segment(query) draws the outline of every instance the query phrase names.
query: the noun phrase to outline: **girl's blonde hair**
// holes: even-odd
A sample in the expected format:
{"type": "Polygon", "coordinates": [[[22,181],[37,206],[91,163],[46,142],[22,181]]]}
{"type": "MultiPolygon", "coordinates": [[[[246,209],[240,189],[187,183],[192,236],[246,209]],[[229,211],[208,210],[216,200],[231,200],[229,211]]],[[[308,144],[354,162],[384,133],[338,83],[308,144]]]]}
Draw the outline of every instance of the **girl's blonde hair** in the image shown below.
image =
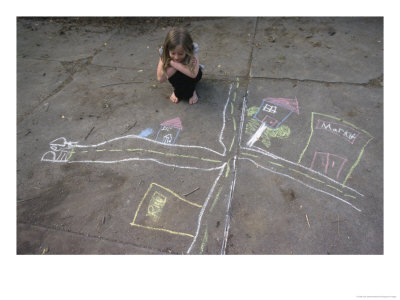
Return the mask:
{"type": "Polygon", "coordinates": [[[181,45],[184,51],[185,51],[186,55],[182,62],[183,65],[188,65],[190,70],[194,73],[194,66],[192,62],[192,59],[194,55],[194,48],[193,41],[190,34],[186,29],[178,27],[173,27],[168,33],[165,39],[163,46],[163,51],[161,55],[161,59],[163,64],[163,68],[164,72],[165,72],[170,63],[171,59],[169,55],[169,51],[174,50],[177,46],[181,45]]]}

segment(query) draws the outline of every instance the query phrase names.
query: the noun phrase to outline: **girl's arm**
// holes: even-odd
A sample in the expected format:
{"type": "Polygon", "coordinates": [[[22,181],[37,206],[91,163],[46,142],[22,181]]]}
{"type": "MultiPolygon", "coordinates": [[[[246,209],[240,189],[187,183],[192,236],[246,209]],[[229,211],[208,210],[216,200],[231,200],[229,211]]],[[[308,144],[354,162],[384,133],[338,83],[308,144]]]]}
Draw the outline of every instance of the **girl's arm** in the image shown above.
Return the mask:
{"type": "Polygon", "coordinates": [[[176,69],[172,67],[168,67],[165,73],[163,69],[163,64],[161,59],[160,57],[157,69],[157,80],[161,83],[167,80],[173,75],[175,74],[176,70],[176,69]]]}
{"type": "Polygon", "coordinates": [[[171,67],[192,78],[196,78],[197,75],[199,70],[199,60],[197,55],[195,55],[193,59],[194,66],[194,70],[193,74],[192,72],[187,65],[183,65],[183,64],[172,61],[170,63],[171,67]]]}

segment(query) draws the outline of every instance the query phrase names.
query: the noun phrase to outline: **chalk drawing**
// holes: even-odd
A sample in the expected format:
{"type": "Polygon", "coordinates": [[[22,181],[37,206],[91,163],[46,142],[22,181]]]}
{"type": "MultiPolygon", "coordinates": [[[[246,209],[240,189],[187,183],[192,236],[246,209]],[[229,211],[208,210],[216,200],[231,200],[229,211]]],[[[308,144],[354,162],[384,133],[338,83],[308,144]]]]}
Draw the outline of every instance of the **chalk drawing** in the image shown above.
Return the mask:
{"type": "MultiPolygon", "coordinates": [[[[226,110],[232,99],[231,95],[232,83],[229,87],[229,94],[223,110],[222,127],[219,135],[218,142],[224,148],[222,153],[209,148],[200,146],[175,144],[180,132],[183,128],[179,118],[168,120],[160,124],[160,128],[154,140],[145,138],[153,133],[150,127],[138,135],[131,135],[114,138],[97,144],[87,145],[81,145],[76,142],[68,143],[63,137],[61,145],[70,145],[67,151],[78,154],[73,160],[70,155],[62,158],[62,162],[73,163],[98,163],[105,164],[122,163],[132,161],[147,161],[155,162],[168,167],[207,171],[220,170],[202,206],[194,209],[201,210],[197,213],[197,229],[193,232],[175,228],[165,220],[165,212],[169,209],[172,199],[180,199],[181,203],[186,203],[183,198],[170,190],[155,183],[151,185],[139,204],[131,225],[140,228],[165,232],[171,234],[194,238],[186,253],[190,253],[195,243],[200,231],[203,215],[217,183],[228,164],[221,159],[214,159],[215,155],[222,158],[226,157],[226,146],[224,140],[224,132],[226,124],[226,110]],[[183,159],[189,165],[170,163],[167,158],[183,159]],[[208,167],[204,166],[197,167],[191,162],[203,162],[208,163],[208,167]],[[91,159],[92,153],[105,154],[101,158],[91,159]],[[200,155],[190,155],[190,150],[201,151],[200,155]],[[136,147],[144,142],[151,149],[136,147]],[[160,146],[171,146],[172,153],[160,146]],[[157,156],[142,158],[145,153],[157,156]],[[116,149],[115,145],[125,145],[116,149]],[[86,160],[83,155],[88,155],[86,160]],[[154,190],[157,186],[158,190],[154,190]]],[[[235,135],[231,142],[229,150],[232,150],[235,135]]],[[[180,223],[187,226],[188,219],[180,223]]],[[[236,130],[236,124],[233,118],[234,133],[236,130]]],[[[236,98],[236,90],[233,97],[236,98]]],[[[51,162],[57,162],[53,158],[51,162]]]]}
{"type": "Polygon", "coordinates": [[[182,126],[181,120],[177,116],[176,118],[169,120],[166,121],[160,124],[160,128],[158,132],[156,137],[156,141],[162,142],[164,144],[174,144],[181,130],[183,129],[182,126]]]}
{"type": "Polygon", "coordinates": [[[329,182],[332,184],[334,184],[346,189],[350,192],[354,193],[364,198],[364,195],[356,190],[337,181],[319,172],[313,170],[298,163],[292,162],[262,149],[254,146],[250,148],[243,146],[240,148],[249,152],[253,152],[259,154],[258,158],[263,157],[268,157],[274,161],[279,161],[281,167],[285,167],[285,169],[301,174],[308,178],[310,178],[317,182],[323,182],[321,183],[329,182]],[[326,181],[319,180],[315,178],[317,176],[322,178],[326,180],[326,181]],[[308,172],[314,175],[314,177],[307,175],[308,172]]]}
{"type": "Polygon", "coordinates": [[[200,247],[200,251],[201,255],[203,253],[208,241],[208,225],[206,224],[205,234],[204,234],[202,242],[200,247]]]}
{"type": "Polygon", "coordinates": [[[347,161],[347,159],[333,154],[322,152],[315,152],[310,168],[314,170],[322,169],[324,174],[332,173],[332,169],[333,171],[333,175],[337,180],[339,177],[340,173],[343,168],[344,165],[347,161]]]}
{"type": "MultiPolygon", "coordinates": [[[[225,254],[228,236],[229,232],[230,224],[230,210],[231,204],[233,197],[234,188],[236,183],[236,172],[234,172],[234,174],[230,189],[228,204],[227,206],[225,219],[224,234],[223,241],[221,249],[221,254],[225,254]]],[[[235,155],[233,163],[234,170],[236,170],[236,162],[237,158],[235,155]]]]}
{"type": "MultiPolygon", "coordinates": [[[[363,195],[357,191],[329,177],[325,174],[316,171],[302,165],[302,164],[293,162],[266,151],[255,146],[250,147],[246,146],[242,146],[240,143],[240,150],[247,150],[247,153],[243,152],[240,153],[246,156],[250,156],[248,152],[253,152],[255,157],[254,158],[260,159],[264,156],[265,157],[269,157],[274,160],[268,162],[281,168],[280,172],[287,175],[290,178],[295,178],[289,173],[294,172],[297,174],[302,174],[303,178],[308,178],[313,180],[311,181],[320,184],[324,183],[324,187],[328,187],[327,186],[325,179],[329,182],[334,185],[340,186],[340,188],[344,188],[348,191],[359,195],[363,198],[363,195]],[[311,172],[314,176],[307,175],[311,172]],[[263,156],[255,155],[256,153],[263,156]]],[[[256,107],[251,107],[247,109],[246,103],[246,99],[244,99],[242,109],[241,125],[240,134],[243,130],[243,128],[245,113],[247,110],[247,116],[250,117],[257,113],[260,109],[260,106],[256,111],[256,107]]],[[[338,167],[339,175],[341,170],[340,168],[341,164],[337,162],[336,163],[335,167],[338,167]]],[[[293,109],[294,112],[298,113],[298,107],[296,104],[293,109]]],[[[274,169],[266,168],[271,170],[276,171],[274,169]]],[[[356,196],[352,195],[354,200],[356,196]]],[[[318,191],[323,189],[317,188],[318,191]]],[[[250,119],[248,123],[250,123],[252,119],[250,119]]],[[[311,183],[303,183],[309,185],[311,183]]],[[[339,197],[340,199],[345,201],[345,200],[339,197]]],[[[297,99],[296,102],[292,102],[297,104],[297,99]]],[[[296,180],[300,180],[297,177],[296,180]]],[[[335,197],[339,196],[335,195],[335,197]]],[[[344,203],[348,203],[347,201],[344,203]]],[[[260,166],[259,164],[256,165],[260,166]]]]}
{"type": "Polygon", "coordinates": [[[292,99],[282,98],[265,98],[262,102],[254,116],[255,119],[265,124],[269,127],[274,129],[280,126],[293,112],[299,115],[299,108],[297,98],[292,99]]]}
{"type": "Polygon", "coordinates": [[[191,251],[196,241],[199,234],[201,224],[204,212],[213,193],[216,185],[222,174],[224,169],[227,164],[226,163],[222,166],[225,167],[221,169],[209,192],[205,201],[198,217],[198,223],[196,233],[194,237],[192,242],[187,251],[187,253],[188,255],[191,251]]]}
{"type": "Polygon", "coordinates": [[[210,210],[212,212],[219,198],[220,194],[222,190],[222,186],[221,186],[218,191],[216,196],[215,197],[211,207],[210,210]]]}
{"type": "Polygon", "coordinates": [[[315,163],[318,156],[319,162],[319,168],[327,175],[341,181],[345,185],[354,169],[360,161],[366,146],[374,137],[366,131],[359,128],[353,124],[333,116],[314,112],[311,112],[311,132],[305,147],[300,155],[298,162],[303,164],[311,169],[315,169],[315,163]],[[348,142],[349,147],[342,146],[339,142],[344,140],[348,142]],[[331,154],[331,148],[337,149],[340,153],[331,154]],[[320,140],[327,151],[323,151],[320,140]],[[316,123],[313,119],[318,118],[316,123]]]}
{"type": "Polygon", "coordinates": [[[316,125],[315,129],[318,129],[325,130],[343,138],[350,143],[353,144],[357,137],[359,136],[360,132],[357,131],[349,127],[342,124],[327,121],[319,119],[316,125]]]}
{"type": "MultiPolygon", "coordinates": [[[[276,129],[280,127],[283,122],[294,112],[299,115],[299,108],[297,98],[292,99],[282,98],[265,98],[257,110],[254,107],[250,108],[248,113],[254,114],[254,121],[252,118],[246,126],[246,134],[250,134],[250,132],[253,132],[255,127],[259,127],[258,128],[250,139],[247,143],[247,147],[252,147],[261,137],[267,128],[276,129]],[[257,123],[261,122],[261,125],[257,123]],[[256,119],[258,122],[255,122],[256,119]]],[[[282,137],[290,135],[290,128],[286,126],[283,130],[282,128],[280,133],[275,134],[275,137],[282,137]],[[285,132],[282,134],[282,130],[285,132]]],[[[269,138],[264,138],[265,142],[268,146],[266,146],[268,149],[269,145],[270,145],[269,138]]],[[[273,131],[270,130],[266,136],[270,135],[273,136],[273,131]]]]}
{"type": "Polygon", "coordinates": [[[239,131],[236,130],[235,109],[241,103],[235,104],[238,93],[239,78],[229,85],[228,94],[223,108],[221,129],[217,136],[216,145],[223,146],[221,151],[197,145],[181,145],[176,143],[179,135],[183,128],[179,116],[162,122],[155,138],[147,138],[154,133],[153,128],[147,128],[138,135],[131,135],[114,138],[97,144],[81,145],[77,142],[70,142],[64,137],[53,140],[50,144],[50,150],[42,156],[41,161],[60,163],[93,163],[110,164],[136,161],[151,162],[172,168],[179,168],[205,172],[218,172],[204,200],[189,201],[166,187],[156,183],[151,183],[138,205],[131,223],[132,227],[158,231],[189,239],[186,253],[203,253],[208,242],[209,234],[208,218],[210,213],[217,213],[214,209],[222,194],[226,196],[225,222],[221,239],[220,253],[225,255],[230,226],[230,212],[236,181],[238,160],[249,162],[258,169],[285,177],[315,191],[325,194],[359,211],[359,207],[350,201],[357,201],[364,195],[344,184],[360,160],[365,147],[372,138],[368,133],[349,123],[328,115],[312,113],[311,120],[311,134],[298,161],[294,162],[260,148],[257,140],[266,148],[270,147],[272,138],[287,139],[291,133],[289,126],[283,124],[293,113],[299,115],[299,107],[297,99],[275,98],[264,98],[260,106],[247,107],[247,96],[243,97],[239,131]],[[345,169],[350,160],[348,156],[313,148],[313,137],[316,131],[324,133],[323,137],[336,136],[361,150],[350,168],[345,169]],[[187,215],[176,215],[179,221],[171,222],[170,218],[179,206],[187,215]],[[243,132],[251,136],[246,145],[242,145],[243,132]],[[227,111],[229,105],[232,122],[226,123],[227,111]],[[230,125],[228,133],[235,135],[225,138],[226,125],[230,125]],[[347,176],[344,181],[340,180],[345,170],[347,176]],[[232,152],[236,140],[239,148],[232,152]],[[314,115],[319,117],[314,124],[314,115]],[[203,238],[198,242],[200,232],[203,238]],[[246,114],[249,119],[245,125],[246,114]],[[214,200],[209,208],[210,199],[214,200]],[[215,192],[217,183],[220,187],[215,192]]]}
{"type": "Polygon", "coordinates": [[[271,145],[271,138],[275,138],[284,139],[289,137],[291,132],[290,133],[290,128],[286,125],[282,125],[275,129],[270,128],[264,123],[259,124],[259,121],[253,118],[247,122],[245,132],[248,135],[253,135],[250,139],[247,144],[249,147],[253,146],[255,142],[260,141],[268,149],[271,145]]]}
{"type": "MultiPolygon", "coordinates": [[[[171,190],[163,186],[156,183],[151,183],[148,189],[142,199],[135,213],[133,220],[130,225],[153,230],[163,231],[170,234],[185,236],[190,237],[194,237],[193,233],[183,232],[186,227],[185,223],[173,221],[173,222],[166,218],[162,218],[162,210],[169,210],[169,214],[182,210],[189,211],[194,216],[198,214],[202,206],[201,205],[187,200],[171,190]],[[147,210],[142,212],[141,207],[148,202],[147,210]]],[[[175,218],[179,218],[179,215],[175,213],[175,218]]]]}
{"type": "Polygon", "coordinates": [[[349,202],[331,193],[325,191],[321,189],[318,189],[313,186],[306,184],[302,181],[298,179],[288,175],[282,172],[278,172],[270,168],[267,168],[261,165],[256,163],[254,160],[247,158],[238,158],[242,160],[247,160],[251,162],[259,168],[263,169],[270,172],[289,178],[308,187],[309,188],[319,192],[323,193],[332,197],[344,203],[345,203],[361,213],[361,209],[357,207],[349,202]]]}
{"type": "Polygon", "coordinates": [[[159,220],[162,210],[165,205],[167,197],[156,191],[151,198],[150,202],[148,207],[146,216],[149,216],[153,218],[153,221],[157,222],[159,220]]]}
{"type": "Polygon", "coordinates": [[[77,143],[78,142],[69,142],[63,137],[56,139],[49,143],[51,151],[46,152],[43,156],[42,155],[41,161],[55,162],[64,162],[68,161],[73,154],[74,152],[74,148],[77,143]]]}
{"type": "Polygon", "coordinates": [[[139,135],[139,137],[147,137],[153,133],[154,132],[152,128],[147,128],[142,131],[141,132],[139,135]]]}

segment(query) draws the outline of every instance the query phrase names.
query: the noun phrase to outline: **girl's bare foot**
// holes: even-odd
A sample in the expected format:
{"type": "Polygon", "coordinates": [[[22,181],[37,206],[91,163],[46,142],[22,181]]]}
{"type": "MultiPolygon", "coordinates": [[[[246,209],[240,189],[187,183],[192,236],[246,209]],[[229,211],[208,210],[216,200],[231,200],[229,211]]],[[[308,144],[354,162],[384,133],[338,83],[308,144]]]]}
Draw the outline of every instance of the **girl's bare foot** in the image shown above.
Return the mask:
{"type": "Polygon", "coordinates": [[[194,104],[198,101],[198,97],[195,90],[193,94],[193,95],[189,100],[189,104],[194,104]]]}
{"type": "Polygon", "coordinates": [[[175,103],[176,103],[180,100],[175,96],[174,92],[173,92],[170,97],[170,100],[175,103]]]}

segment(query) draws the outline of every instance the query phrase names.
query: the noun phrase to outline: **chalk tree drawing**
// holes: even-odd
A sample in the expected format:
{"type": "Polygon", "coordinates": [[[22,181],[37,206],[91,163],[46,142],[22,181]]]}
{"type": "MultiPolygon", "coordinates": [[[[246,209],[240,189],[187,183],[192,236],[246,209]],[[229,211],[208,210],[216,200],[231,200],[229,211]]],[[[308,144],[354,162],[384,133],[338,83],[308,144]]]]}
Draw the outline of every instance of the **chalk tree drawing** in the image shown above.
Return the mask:
{"type": "MultiPolygon", "coordinates": [[[[267,149],[271,146],[271,139],[274,138],[278,138],[282,139],[287,138],[289,137],[291,132],[289,127],[286,125],[281,125],[276,129],[272,129],[268,127],[264,128],[265,127],[261,127],[264,129],[260,136],[259,135],[258,139],[267,149]]],[[[245,134],[249,135],[257,136],[256,132],[260,125],[258,121],[256,119],[252,118],[246,124],[245,134]]]]}
{"type": "MultiPolygon", "coordinates": [[[[243,97],[239,128],[237,128],[235,118],[235,104],[239,82],[238,78],[235,83],[230,84],[227,98],[222,113],[222,127],[216,141],[216,145],[220,150],[194,145],[183,145],[174,143],[183,127],[179,118],[171,119],[160,124],[161,127],[155,139],[145,137],[150,130],[140,135],[131,135],[119,137],[95,145],[81,145],[77,142],[69,142],[63,137],[50,142],[51,151],[45,153],[42,157],[42,161],[57,163],[92,163],[109,164],[133,161],[148,161],[168,167],[195,170],[216,175],[204,200],[194,203],[179,195],[168,188],[152,182],[133,215],[131,226],[160,231],[187,239],[187,253],[203,253],[210,241],[209,236],[211,227],[215,228],[215,224],[208,224],[214,216],[216,205],[225,204],[224,226],[219,226],[219,244],[221,254],[225,254],[230,225],[230,209],[236,183],[238,161],[251,163],[259,169],[282,176],[335,199],[360,212],[358,204],[362,194],[341,182],[335,180],[346,174],[347,178],[359,162],[365,147],[371,138],[368,133],[334,117],[320,114],[312,113],[311,134],[306,145],[297,163],[285,159],[258,147],[255,143],[242,145],[242,135],[247,112],[256,122],[266,125],[264,130],[279,130],[283,132],[274,136],[288,139],[291,130],[281,125],[294,112],[299,114],[297,99],[271,98],[264,99],[260,107],[247,109],[247,97],[243,97]],[[351,167],[347,168],[346,164],[353,158],[349,155],[333,154],[321,148],[315,148],[318,142],[317,134],[339,137],[344,142],[358,147],[361,151],[351,167]],[[163,217],[163,212],[172,209],[175,205],[184,206],[189,215],[186,222],[196,222],[194,231],[187,232],[187,227],[169,224],[163,217]],[[237,152],[232,153],[234,142],[238,143],[237,152]],[[281,112],[280,116],[272,120],[271,114],[275,114],[281,112]],[[318,121],[313,125],[314,115],[318,115],[318,121]],[[171,138],[166,138],[164,133],[171,134],[171,138]],[[331,177],[331,170],[335,168],[336,172],[331,177]],[[231,130],[224,130],[228,125],[231,130]]],[[[266,140],[271,138],[272,134],[268,133],[266,140]]]]}

